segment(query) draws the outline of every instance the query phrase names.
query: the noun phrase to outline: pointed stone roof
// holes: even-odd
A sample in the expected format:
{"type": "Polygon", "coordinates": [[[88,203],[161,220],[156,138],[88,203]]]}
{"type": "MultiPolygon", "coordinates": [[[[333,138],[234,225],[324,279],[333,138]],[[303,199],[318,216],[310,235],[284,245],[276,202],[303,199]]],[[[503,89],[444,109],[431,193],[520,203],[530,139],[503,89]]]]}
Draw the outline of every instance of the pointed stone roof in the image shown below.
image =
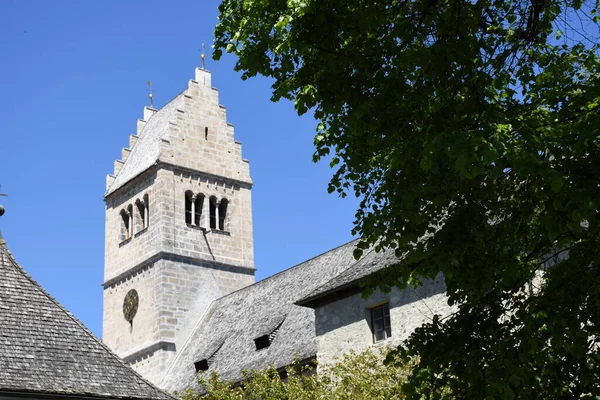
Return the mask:
{"type": "Polygon", "coordinates": [[[0,323],[0,397],[10,394],[25,395],[32,398],[41,398],[75,396],[79,398],[141,399],[158,400],[173,399],[170,395],[156,388],[127,366],[84,326],[32,279],[14,259],[0,233],[0,323]]]}
{"type": "Polygon", "coordinates": [[[123,163],[122,168],[117,172],[113,182],[108,188],[106,195],[110,194],[121,187],[126,183],[152,166],[159,159],[160,155],[161,141],[169,142],[169,128],[171,121],[175,121],[175,114],[180,105],[183,95],[183,91],[158,111],[145,108],[146,120],[141,120],[137,123],[143,125],[135,146],[132,146],[131,152],[123,163]]]}

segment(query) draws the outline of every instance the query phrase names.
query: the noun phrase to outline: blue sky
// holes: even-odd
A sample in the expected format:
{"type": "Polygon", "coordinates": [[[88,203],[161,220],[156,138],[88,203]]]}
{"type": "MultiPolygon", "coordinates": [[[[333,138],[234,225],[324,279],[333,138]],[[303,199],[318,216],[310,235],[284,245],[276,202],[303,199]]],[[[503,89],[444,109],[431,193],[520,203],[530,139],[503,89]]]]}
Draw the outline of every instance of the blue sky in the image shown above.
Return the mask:
{"type": "MultiPolygon", "coordinates": [[[[160,107],[186,87],[200,61],[201,42],[210,46],[219,1],[131,1],[1,0],[0,6],[0,184],[9,197],[0,197],[8,212],[0,219],[0,229],[16,259],[41,285],[95,333],[101,336],[104,241],[104,203],[105,177],[120,154],[148,102],[146,81],[153,81],[155,105],[160,107]]],[[[358,201],[327,194],[327,183],[332,173],[326,163],[311,163],[315,122],[310,116],[297,117],[290,102],[270,103],[270,81],[259,77],[243,82],[233,70],[234,58],[227,56],[218,62],[207,59],[207,68],[213,72],[212,82],[219,90],[221,103],[227,107],[228,120],[235,125],[235,139],[242,141],[244,157],[249,159],[254,182],[253,195],[256,279],[264,278],[350,240],[353,217],[358,201]]]]}

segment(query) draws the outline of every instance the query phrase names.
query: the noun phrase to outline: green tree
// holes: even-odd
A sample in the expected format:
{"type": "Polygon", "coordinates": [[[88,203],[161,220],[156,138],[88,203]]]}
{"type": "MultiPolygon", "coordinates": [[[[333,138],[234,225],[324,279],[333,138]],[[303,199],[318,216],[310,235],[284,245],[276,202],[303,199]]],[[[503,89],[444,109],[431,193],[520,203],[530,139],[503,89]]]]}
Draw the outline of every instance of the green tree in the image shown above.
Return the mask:
{"type": "Polygon", "coordinates": [[[214,372],[205,375],[201,374],[197,377],[204,393],[200,394],[190,390],[182,396],[184,400],[300,400],[326,399],[331,400],[398,400],[406,398],[402,395],[401,386],[407,379],[407,369],[404,363],[399,362],[387,367],[383,366],[381,353],[368,350],[359,354],[351,353],[345,355],[331,365],[319,366],[319,374],[312,373],[314,366],[301,366],[298,362],[288,369],[288,377],[285,381],[281,380],[278,372],[273,367],[260,371],[244,371],[244,379],[241,385],[234,386],[223,380],[214,372]]]}
{"type": "Polygon", "coordinates": [[[363,238],[356,256],[369,247],[394,249],[404,262],[387,268],[370,282],[386,289],[393,285],[419,284],[419,277],[431,278],[441,271],[445,277],[449,299],[459,310],[447,319],[437,319],[415,332],[397,354],[419,360],[405,389],[409,398],[444,398],[445,392],[429,393],[432,385],[446,385],[459,398],[576,398],[600,394],[600,215],[600,82],[598,1],[549,0],[223,0],[216,32],[214,57],[219,58],[223,50],[235,54],[243,79],[259,74],[273,78],[273,100],[291,99],[300,115],[311,109],[317,121],[315,161],[327,157],[335,171],[328,189],[343,196],[352,192],[362,200],[356,215],[354,233],[363,238]]]}

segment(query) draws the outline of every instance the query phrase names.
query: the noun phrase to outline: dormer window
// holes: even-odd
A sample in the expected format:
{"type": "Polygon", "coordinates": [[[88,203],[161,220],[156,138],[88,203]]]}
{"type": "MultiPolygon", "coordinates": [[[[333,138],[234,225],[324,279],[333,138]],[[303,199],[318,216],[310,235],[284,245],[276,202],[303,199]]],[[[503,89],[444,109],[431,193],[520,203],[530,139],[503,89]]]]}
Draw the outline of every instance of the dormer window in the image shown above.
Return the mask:
{"type": "Polygon", "coordinates": [[[260,350],[266,348],[270,346],[271,342],[269,335],[264,335],[254,339],[256,348],[256,350],[260,350]]]}
{"type": "Polygon", "coordinates": [[[201,371],[207,371],[211,365],[215,362],[215,358],[217,354],[224,344],[226,340],[222,340],[216,347],[216,348],[208,358],[202,359],[194,363],[194,365],[196,373],[200,372],[201,371]]]}
{"type": "Polygon", "coordinates": [[[256,350],[260,350],[269,347],[273,342],[275,339],[279,330],[283,324],[285,320],[285,318],[283,318],[271,332],[265,335],[263,335],[254,339],[256,348],[256,350]]]}
{"type": "Polygon", "coordinates": [[[210,368],[209,367],[208,359],[203,359],[194,363],[196,373],[200,372],[201,371],[206,371],[210,368]]]}

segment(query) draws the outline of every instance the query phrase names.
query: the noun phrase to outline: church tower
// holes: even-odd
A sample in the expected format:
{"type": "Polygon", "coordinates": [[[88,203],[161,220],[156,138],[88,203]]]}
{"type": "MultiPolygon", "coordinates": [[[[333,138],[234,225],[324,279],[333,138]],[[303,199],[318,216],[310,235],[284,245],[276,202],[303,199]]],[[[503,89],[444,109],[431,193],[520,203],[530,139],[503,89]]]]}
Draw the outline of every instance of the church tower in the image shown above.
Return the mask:
{"type": "Polygon", "coordinates": [[[211,302],[215,299],[255,282],[254,274],[251,193],[252,181],[250,177],[248,161],[242,158],[241,144],[234,139],[233,126],[227,123],[225,108],[219,104],[217,90],[211,86],[211,73],[203,69],[195,69],[195,80],[190,80],[187,88],[159,110],[145,107],[142,119],[137,121],[137,134],[130,136],[129,147],[122,150],[122,159],[115,162],[114,174],[107,177],[105,233],[105,259],[103,341],[114,351],[141,374],[154,383],[159,383],[167,367],[211,302]]]}

